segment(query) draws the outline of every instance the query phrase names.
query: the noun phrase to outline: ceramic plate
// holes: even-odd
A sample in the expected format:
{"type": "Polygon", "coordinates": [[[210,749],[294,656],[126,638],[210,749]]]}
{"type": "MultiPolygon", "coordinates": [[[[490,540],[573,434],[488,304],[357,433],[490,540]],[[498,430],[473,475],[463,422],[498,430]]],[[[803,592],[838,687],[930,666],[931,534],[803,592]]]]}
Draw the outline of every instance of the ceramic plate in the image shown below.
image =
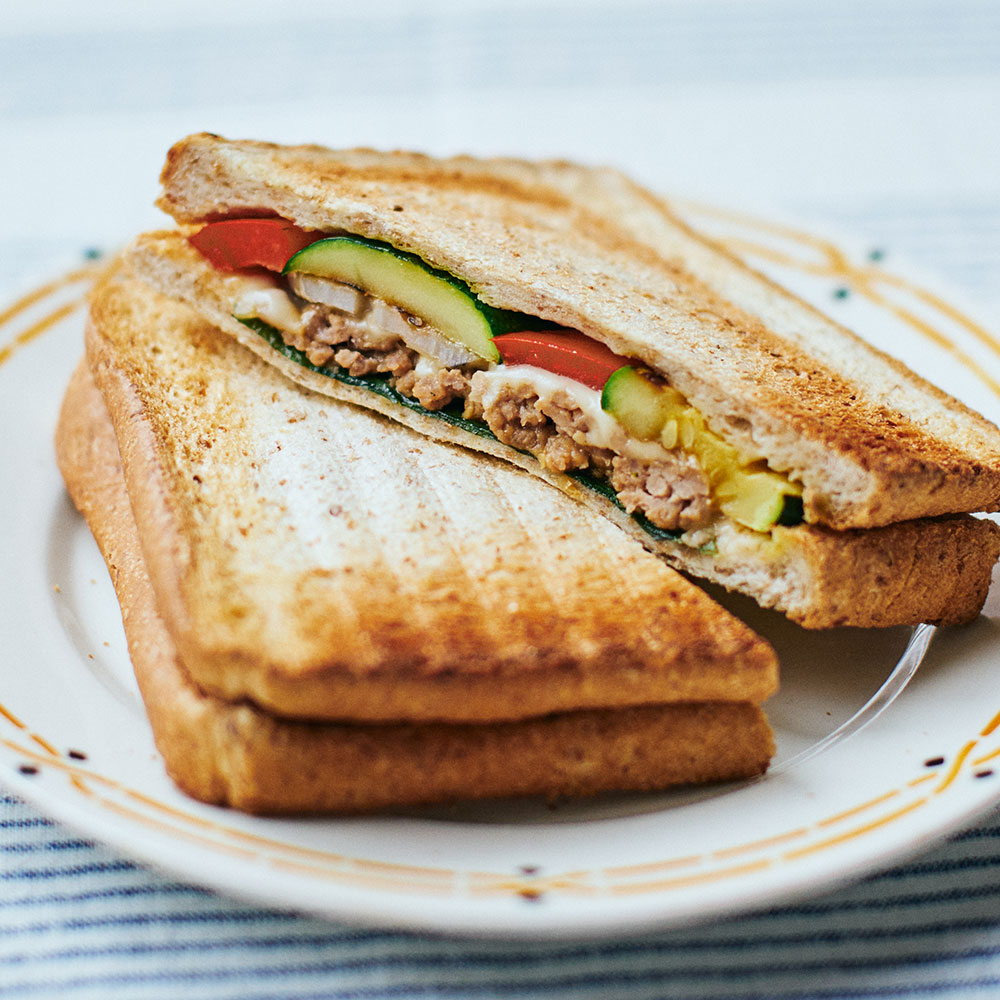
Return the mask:
{"type": "MultiPolygon", "coordinates": [[[[1000,596],[993,594],[981,619],[967,629],[806,632],[742,599],[721,598],[776,645],[782,661],[782,691],[766,706],[779,746],[774,766],[763,780],[695,791],[609,797],[554,806],[518,801],[419,811],[377,818],[274,820],[248,817],[195,803],[176,792],[162,772],[130,669],[115,597],[95,545],[65,496],[50,445],[62,391],[82,348],[82,298],[93,272],[84,267],[12,300],[0,313],[0,467],[4,471],[0,513],[4,573],[0,581],[0,781],[50,815],[174,875],[242,897],[353,922],[464,934],[536,938],[633,932],[744,911],[845,882],[914,852],[972,820],[1000,799],[1000,698],[994,665],[1000,618],[1000,596]]],[[[873,250],[701,206],[683,205],[683,211],[746,257],[995,420],[1000,416],[1000,346],[960,305],[873,250]]]]}

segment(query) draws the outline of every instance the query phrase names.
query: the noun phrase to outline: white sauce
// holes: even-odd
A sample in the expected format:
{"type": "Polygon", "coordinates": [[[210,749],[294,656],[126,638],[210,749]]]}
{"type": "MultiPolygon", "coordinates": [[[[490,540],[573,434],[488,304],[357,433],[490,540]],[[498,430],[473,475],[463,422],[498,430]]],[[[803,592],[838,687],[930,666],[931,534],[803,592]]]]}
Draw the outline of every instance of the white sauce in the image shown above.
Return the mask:
{"type": "Polygon", "coordinates": [[[495,403],[502,390],[511,389],[520,394],[535,394],[538,398],[538,405],[543,413],[553,402],[578,407],[585,415],[587,430],[572,434],[576,443],[612,450],[624,456],[647,462],[665,461],[670,453],[656,441],[640,441],[630,436],[618,421],[601,407],[601,393],[567,377],[528,365],[511,366],[498,366],[486,371],[477,372],[472,378],[473,392],[486,410],[495,403]]]}

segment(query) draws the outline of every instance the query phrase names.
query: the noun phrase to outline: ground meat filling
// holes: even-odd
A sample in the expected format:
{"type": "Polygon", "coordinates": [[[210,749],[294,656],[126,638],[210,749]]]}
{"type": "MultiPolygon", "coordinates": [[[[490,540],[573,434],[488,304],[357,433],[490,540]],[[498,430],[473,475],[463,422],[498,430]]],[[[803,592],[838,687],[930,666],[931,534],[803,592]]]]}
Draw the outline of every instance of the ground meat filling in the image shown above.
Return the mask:
{"type": "Polygon", "coordinates": [[[440,409],[457,399],[465,400],[470,393],[470,376],[460,369],[440,368],[429,374],[418,374],[414,371],[410,371],[395,381],[395,388],[403,394],[417,399],[424,408],[432,410],[440,409]]]}
{"type": "Polygon", "coordinates": [[[616,455],[612,462],[612,473],[610,480],[622,504],[629,513],[639,510],[654,524],[667,530],[690,530],[704,526],[713,515],[707,480],[693,457],[680,452],[671,452],[671,460],[651,464],[616,455]]]}
{"type": "Polygon", "coordinates": [[[687,531],[705,526],[714,516],[708,481],[692,455],[673,450],[664,461],[644,462],[584,443],[581,436],[588,430],[586,415],[568,399],[556,397],[542,409],[538,396],[512,389],[500,392],[482,416],[501,442],[532,454],[547,468],[558,472],[585,469],[608,478],[627,512],[641,511],[652,524],[665,530],[687,531]]]}
{"type": "Polygon", "coordinates": [[[470,374],[459,368],[440,368],[417,374],[419,354],[406,346],[401,339],[373,329],[369,324],[326,306],[311,304],[303,308],[301,329],[295,332],[282,331],[284,342],[304,353],[310,362],[320,368],[334,364],[354,377],[386,372],[390,377],[390,382],[399,392],[416,399],[425,409],[438,410],[457,399],[465,400],[470,390],[470,374]]]}
{"type": "Polygon", "coordinates": [[[559,406],[550,408],[551,415],[542,412],[537,395],[524,396],[504,393],[482,414],[490,429],[501,442],[534,455],[545,467],[557,472],[588,468],[593,464],[609,465],[611,453],[595,454],[599,450],[579,444],[572,436],[573,415],[583,413],[559,406]]]}

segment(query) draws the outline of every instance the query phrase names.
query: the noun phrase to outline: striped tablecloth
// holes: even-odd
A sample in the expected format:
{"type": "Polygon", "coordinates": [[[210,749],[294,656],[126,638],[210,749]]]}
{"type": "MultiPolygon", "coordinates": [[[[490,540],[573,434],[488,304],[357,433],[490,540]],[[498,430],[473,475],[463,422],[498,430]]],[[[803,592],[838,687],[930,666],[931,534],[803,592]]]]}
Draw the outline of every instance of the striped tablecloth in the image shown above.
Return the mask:
{"type": "Polygon", "coordinates": [[[991,997],[1000,994],[1000,811],[935,851],[845,890],[710,926],[606,942],[521,944],[443,940],[340,925],[233,902],[191,885],[163,878],[51,821],[9,796],[0,798],[3,863],[0,888],[0,997],[147,998],[351,998],[677,998],[681,1000],[746,1000],[750,998],[991,997]]]}
{"type": "MultiPolygon", "coordinates": [[[[0,253],[3,287],[19,287],[69,249],[113,245],[158,218],[150,207],[162,152],[174,137],[199,129],[282,139],[565,155],[619,163],[662,189],[733,205],[768,205],[852,230],[943,275],[981,304],[983,317],[1000,317],[1000,10],[992,0],[875,0],[811,6],[786,0],[598,4],[372,3],[363,10],[324,10],[302,3],[120,5],[64,1],[5,12],[0,21],[0,253]]],[[[529,943],[451,940],[345,926],[241,903],[160,875],[61,825],[9,794],[0,796],[0,997],[196,998],[720,998],[1000,997],[1000,811],[940,847],[851,887],[712,925],[608,941],[529,943]]]]}

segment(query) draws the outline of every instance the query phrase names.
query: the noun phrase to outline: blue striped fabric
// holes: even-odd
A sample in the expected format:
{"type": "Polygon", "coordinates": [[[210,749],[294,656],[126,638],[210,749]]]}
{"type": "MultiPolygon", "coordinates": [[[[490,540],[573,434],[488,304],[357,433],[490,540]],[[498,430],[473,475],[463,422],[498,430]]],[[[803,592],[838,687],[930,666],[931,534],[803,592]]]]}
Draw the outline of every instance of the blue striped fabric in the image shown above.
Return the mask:
{"type": "Polygon", "coordinates": [[[716,924],[623,940],[531,944],[443,940],[347,927],[235,902],[158,875],[79,838],[10,796],[0,797],[0,997],[146,998],[188,995],[200,998],[340,998],[454,998],[458,997],[581,998],[683,998],[687,1000],[748,1000],[752,998],[989,997],[1000,993],[1000,811],[920,859],[829,895],[716,924]]]}

